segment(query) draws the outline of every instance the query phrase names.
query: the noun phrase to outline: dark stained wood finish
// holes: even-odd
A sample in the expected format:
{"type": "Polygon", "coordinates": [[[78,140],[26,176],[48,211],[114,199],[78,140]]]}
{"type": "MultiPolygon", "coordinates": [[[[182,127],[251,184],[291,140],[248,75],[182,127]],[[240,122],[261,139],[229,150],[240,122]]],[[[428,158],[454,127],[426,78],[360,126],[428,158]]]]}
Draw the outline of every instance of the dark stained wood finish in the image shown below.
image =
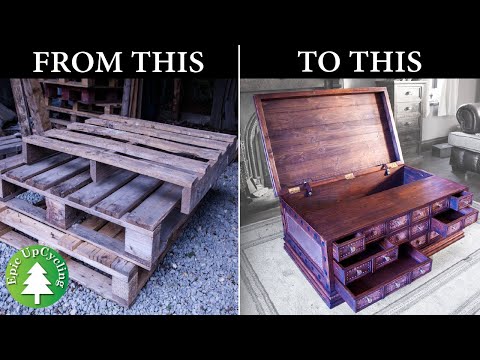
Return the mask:
{"type": "Polygon", "coordinates": [[[385,88],[368,88],[255,95],[255,100],[268,166],[276,192],[280,196],[285,236],[285,250],[328,306],[333,307],[345,300],[354,311],[360,311],[414,281],[431,270],[432,262],[425,254],[430,255],[459,239],[463,234],[462,229],[478,221],[478,211],[470,207],[473,195],[462,185],[421,170],[404,165],[396,127],[385,88]],[[414,248],[423,249],[424,255],[414,248]]]}
{"type": "Polygon", "coordinates": [[[388,96],[384,88],[367,88],[354,91],[338,90],[325,90],[271,95],[256,95],[255,100],[260,126],[262,130],[266,151],[277,193],[283,188],[301,184],[305,181],[315,181],[327,179],[383,164],[403,160],[397,144],[391,113],[384,110],[388,109],[388,96]]]}

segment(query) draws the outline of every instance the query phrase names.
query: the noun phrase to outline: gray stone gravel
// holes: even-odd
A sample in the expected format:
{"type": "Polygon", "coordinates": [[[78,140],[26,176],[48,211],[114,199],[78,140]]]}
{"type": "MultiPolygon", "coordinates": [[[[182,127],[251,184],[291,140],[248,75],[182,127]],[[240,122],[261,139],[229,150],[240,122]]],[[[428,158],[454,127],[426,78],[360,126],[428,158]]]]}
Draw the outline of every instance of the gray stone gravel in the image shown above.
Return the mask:
{"type": "MultiPolygon", "coordinates": [[[[93,314],[219,314],[233,315],[238,313],[238,219],[237,208],[238,204],[237,183],[238,163],[232,163],[220,177],[212,191],[210,191],[176,243],[142,290],[131,308],[127,309],[105,299],[71,280],[67,292],[57,304],[45,309],[31,309],[18,304],[10,295],[5,286],[5,272],[8,261],[16,250],[0,242],[0,314],[68,314],[72,315],[93,314]]],[[[39,201],[33,195],[24,195],[31,201],[39,201]]]]}

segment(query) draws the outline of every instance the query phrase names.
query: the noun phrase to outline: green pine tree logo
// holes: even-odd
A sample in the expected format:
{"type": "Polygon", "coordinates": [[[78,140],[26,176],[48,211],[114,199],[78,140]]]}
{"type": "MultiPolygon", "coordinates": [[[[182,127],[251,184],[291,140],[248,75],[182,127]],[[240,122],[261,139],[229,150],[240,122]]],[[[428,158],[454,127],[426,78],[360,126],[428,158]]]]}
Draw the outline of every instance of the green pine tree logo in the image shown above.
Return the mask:
{"type": "Polygon", "coordinates": [[[50,295],[54,293],[49,289],[48,285],[51,285],[50,281],[45,277],[46,272],[37,261],[27,273],[31,275],[25,280],[23,284],[28,286],[22,291],[22,295],[34,295],[35,304],[38,305],[40,304],[40,295],[50,295]]]}

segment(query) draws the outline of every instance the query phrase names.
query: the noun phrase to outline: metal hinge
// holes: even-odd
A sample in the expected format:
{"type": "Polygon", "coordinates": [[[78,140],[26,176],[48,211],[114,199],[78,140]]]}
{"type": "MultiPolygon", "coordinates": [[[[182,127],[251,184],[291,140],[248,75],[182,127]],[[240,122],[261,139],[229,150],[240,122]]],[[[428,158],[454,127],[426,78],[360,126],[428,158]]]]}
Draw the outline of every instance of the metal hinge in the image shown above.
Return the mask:
{"type": "Polygon", "coordinates": [[[345,175],[345,179],[350,180],[355,179],[355,177],[354,173],[350,173],[345,175]]]}
{"type": "Polygon", "coordinates": [[[389,163],[382,165],[382,169],[386,170],[385,171],[385,176],[391,175],[390,174],[390,169],[395,168],[399,167],[398,166],[397,162],[392,162],[394,163],[389,163]]]}
{"type": "Polygon", "coordinates": [[[289,188],[288,190],[289,194],[295,194],[300,192],[301,190],[301,189],[298,185],[297,187],[289,188]]]}
{"type": "Polygon", "coordinates": [[[309,197],[313,195],[313,191],[311,187],[309,182],[305,181],[304,182],[304,187],[306,192],[306,196],[309,197]]]}

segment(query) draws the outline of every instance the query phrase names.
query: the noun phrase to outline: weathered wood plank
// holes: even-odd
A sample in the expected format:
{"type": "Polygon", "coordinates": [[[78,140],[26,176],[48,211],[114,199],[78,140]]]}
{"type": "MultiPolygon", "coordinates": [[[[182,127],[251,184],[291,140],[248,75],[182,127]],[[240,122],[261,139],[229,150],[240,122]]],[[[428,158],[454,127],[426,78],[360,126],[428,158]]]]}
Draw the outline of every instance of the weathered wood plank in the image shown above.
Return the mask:
{"type": "Polygon", "coordinates": [[[88,160],[80,158],[76,158],[64,164],[30,178],[31,179],[26,180],[26,183],[42,190],[46,190],[54,186],[79,174],[88,169],[90,165],[88,160]]]}
{"type": "Polygon", "coordinates": [[[222,151],[219,150],[209,149],[188,145],[152,137],[103,127],[99,126],[81,123],[72,123],[67,126],[69,130],[79,131],[85,133],[99,135],[121,140],[128,141],[133,144],[144,145],[173,153],[190,155],[209,160],[217,160],[222,151]]]}
{"type": "Polygon", "coordinates": [[[34,245],[38,244],[36,242],[12,230],[0,236],[0,241],[1,241],[8,245],[20,250],[21,249],[28,246],[34,245]]]}
{"type": "Polygon", "coordinates": [[[43,93],[38,79],[22,79],[22,83],[24,90],[26,101],[29,107],[32,120],[33,124],[33,130],[32,128],[34,134],[43,135],[44,132],[51,129],[51,125],[43,96],[43,93]]]}
{"type": "Polygon", "coordinates": [[[55,186],[50,189],[50,193],[63,198],[71,194],[76,191],[92,182],[89,171],[85,171],[69,179],[55,186]]]}
{"type": "Polygon", "coordinates": [[[22,153],[24,161],[27,165],[30,165],[43,160],[55,154],[55,151],[46,147],[43,148],[34,146],[29,144],[24,141],[22,144],[22,153]]]}
{"type": "Polygon", "coordinates": [[[67,234],[65,236],[61,238],[58,242],[59,246],[60,246],[68,250],[73,251],[80,245],[84,242],[77,238],[67,234]]]}
{"type": "Polygon", "coordinates": [[[101,162],[110,165],[141,174],[149,176],[184,187],[191,187],[194,182],[197,178],[197,175],[173,168],[169,166],[151,162],[147,160],[133,159],[123,155],[115,154],[105,150],[83,145],[74,144],[54,139],[34,135],[24,139],[25,143],[37,146],[38,147],[51,149],[65,153],[101,162]]]}
{"type": "Polygon", "coordinates": [[[88,229],[83,226],[79,224],[75,224],[68,230],[82,239],[103,249],[112,252],[126,260],[136,264],[146,269],[150,269],[151,265],[152,265],[150,261],[144,260],[125,251],[124,247],[124,243],[120,241],[104,235],[98,232],[88,229]]]}
{"type": "Polygon", "coordinates": [[[73,158],[71,155],[65,154],[57,154],[46,159],[36,163],[32,165],[25,165],[21,166],[9,171],[7,171],[5,175],[10,178],[23,182],[32,177],[54,168],[63,164],[69,161],[73,158]]]}
{"type": "Polygon", "coordinates": [[[123,218],[128,222],[149,230],[154,230],[169,213],[181,199],[182,194],[182,190],[180,187],[170,184],[164,184],[130,213],[123,218]]]}
{"type": "Polygon", "coordinates": [[[116,115],[101,115],[100,118],[103,119],[113,121],[134,127],[145,127],[143,128],[162,130],[178,134],[180,134],[202,138],[230,143],[237,137],[233,135],[218,133],[202,130],[194,129],[172,125],[145,120],[128,118],[116,115]]]}
{"type": "Polygon", "coordinates": [[[137,174],[124,170],[118,170],[110,177],[96,183],[90,183],[79,190],[67,196],[69,200],[87,207],[90,207],[96,204],[114,192],[137,176],[137,174]]]}
{"type": "Polygon", "coordinates": [[[28,136],[32,134],[31,128],[29,122],[29,118],[27,108],[27,104],[24,95],[22,83],[22,79],[10,79],[12,91],[14,97],[16,109],[17,116],[22,136],[28,136]]]}
{"type": "Polygon", "coordinates": [[[45,133],[45,136],[52,138],[93,146],[120,153],[152,161],[159,164],[171,166],[188,172],[196,172],[204,174],[209,166],[208,163],[178,156],[170,154],[160,151],[146,148],[118,141],[85,134],[73,133],[71,131],[61,130],[50,130],[45,133]]]}
{"type": "Polygon", "coordinates": [[[113,223],[108,223],[100,229],[97,231],[102,234],[113,238],[121,232],[123,231],[123,227],[113,223]]]}
{"type": "Polygon", "coordinates": [[[81,218],[82,214],[79,210],[52,199],[50,198],[45,198],[47,207],[46,218],[49,223],[54,225],[62,229],[67,229],[81,218]]]}
{"type": "Polygon", "coordinates": [[[174,141],[181,143],[205,147],[205,148],[216,149],[224,151],[228,147],[229,143],[220,141],[186,135],[140,126],[127,125],[120,122],[110,121],[96,118],[86,119],[85,123],[95,125],[102,126],[115,129],[159,138],[174,141]]]}
{"type": "Polygon", "coordinates": [[[89,229],[97,231],[104,226],[107,222],[106,220],[93,216],[91,216],[81,223],[81,225],[89,229]]]}
{"type": "Polygon", "coordinates": [[[23,157],[20,153],[19,155],[17,155],[0,160],[0,174],[2,174],[8,171],[18,167],[24,164],[23,157]]]}
{"type": "Polygon", "coordinates": [[[119,218],[138,205],[162,183],[160,180],[141,175],[136,178],[97,204],[95,208],[96,210],[114,217],[119,218]]]}
{"type": "Polygon", "coordinates": [[[114,166],[103,164],[93,160],[90,160],[90,176],[93,182],[98,182],[110,176],[117,168],[114,167],[114,166]]]}

